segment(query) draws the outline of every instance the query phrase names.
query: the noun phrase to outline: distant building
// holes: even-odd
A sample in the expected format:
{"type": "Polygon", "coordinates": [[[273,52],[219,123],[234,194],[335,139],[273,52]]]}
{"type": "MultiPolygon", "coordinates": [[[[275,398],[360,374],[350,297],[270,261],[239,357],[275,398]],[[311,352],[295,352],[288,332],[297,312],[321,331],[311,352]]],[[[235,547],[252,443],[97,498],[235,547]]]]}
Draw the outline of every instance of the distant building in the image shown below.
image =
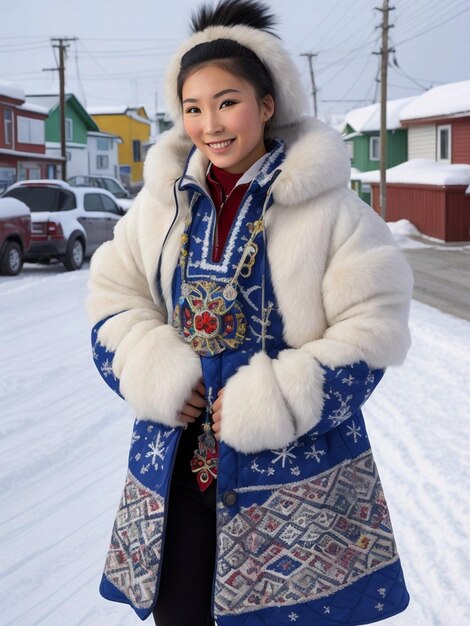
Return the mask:
{"type": "Polygon", "coordinates": [[[52,157],[46,153],[45,127],[48,114],[48,109],[26,101],[24,91],[19,87],[6,83],[0,82],[0,192],[4,191],[10,184],[25,179],[53,177],[60,174],[62,159],[52,157]]]}
{"type": "Polygon", "coordinates": [[[400,118],[402,127],[408,129],[408,159],[420,158],[434,160],[442,163],[465,163],[470,164],[470,80],[442,85],[431,89],[423,94],[402,110],[400,118]]]}
{"type": "MultiPolygon", "coordinates": [[[[396,167],[387,170],[387,221],[397,221],[403,218],[409,220],[424,234],[446,241],[470,241],[470,195],[465,193],[470,181],[470,80],[435,87],[418,97],[400,112],[401,125],[408,130],[408,152],[410,160],[396,167]]],[[[360,175],[363,182],[372,185],[372,206],[378,210],[379,204],[379,177],[375,171],[360,175]]]]}
{"type": "Polygon", "coordinates": [[[129,186],[142,184],[143,178],[143,163],[146,152],[150,144],[151,128],[152,123],[143,107],[121,106],[123,107],[91,107],[87,110],[101,130],[114,134],[123,139],[118,148],[119,167],[121,180],[129,186]]]}
{"type": "Polygon", "coordinates": [[[120,179],[118,155],[118,146],[123,143],[121,138],[110,133],[89,131],[88,134],[88,175],[93,176],[110,176],[120,179]]]}
{"type": "MultiPolygon", "coordinates": [[[[350,154],[352,167],[351,186],[365,201],[370,202],[370,187],[367,183],[362,184],[356,173],[379,169],[380,157],[380,124],[381,106],[379,102],[371,105],[352,110],[345,116],[342,126],[342,133],[350,154]]],[[[407,131],[400,126],[400,113],[403,108],[413,102],[415,97],[387,101],[387,166],[392,167],[407,160],[407,131]]]]}
{"type": "MultiPolygon", "coordinates": [[[[65,94],[65,121],[66,141],[67,177],[88,174],[89,165],[88,158],[88,132],[98,132],[99,128],[76,97],[72,94],[65,94]]],[[[39,95],[27,95],[28,101],[44,107],[48,110],[49,114],[46,124],[46,146],[49,155],[61,156],[60,119],[60,109],[59,96],[55,94],[49,95],[43,94],[39,95]]]]}

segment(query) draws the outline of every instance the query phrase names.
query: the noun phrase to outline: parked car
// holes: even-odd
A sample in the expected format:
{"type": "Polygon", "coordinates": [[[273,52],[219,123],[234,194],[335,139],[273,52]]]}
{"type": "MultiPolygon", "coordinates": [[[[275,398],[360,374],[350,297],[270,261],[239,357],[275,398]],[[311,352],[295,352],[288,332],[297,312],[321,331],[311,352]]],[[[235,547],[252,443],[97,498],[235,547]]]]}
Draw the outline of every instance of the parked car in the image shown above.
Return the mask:
{"type": "Polygon", "coordinates": [[[75,176],[70,178],[69,178],[67,182],[74,187],[81,187],[85,186],[90,187],[97,187],[108,191],[113,194],[117,200],[119,205],[126,211],[129,209],[132,203],[132,197],[129,191],[123,186],[119,180],[113,177],[103,176],[75,176]]]}
{"type": "Polygon", "coordinates": [[[14,198],[0,198],[0,274],[12,276],[17,275],[20,271],[22,267],[24,259],[24,253],[28,250],[31,240],[31,216],[29,207],[22,202],[14,198]]]}
{"type": "Polygon", "coordinates": [[[31,230],[32,240],[29,249],[25,255],[25,260],[35,262],[46,262],[53,258],[59,259],[67,270],[78,270],[82,265],[85,257],[90,257],[101,244],[113,237],[114,226],[124,213],[112,194],[102,189],[86,187],[75,188],[60,180],[31,180],[17,183],[8,188],[3,197],[16,199],[25,203],[31,211],[32,226],[31,230]]]}

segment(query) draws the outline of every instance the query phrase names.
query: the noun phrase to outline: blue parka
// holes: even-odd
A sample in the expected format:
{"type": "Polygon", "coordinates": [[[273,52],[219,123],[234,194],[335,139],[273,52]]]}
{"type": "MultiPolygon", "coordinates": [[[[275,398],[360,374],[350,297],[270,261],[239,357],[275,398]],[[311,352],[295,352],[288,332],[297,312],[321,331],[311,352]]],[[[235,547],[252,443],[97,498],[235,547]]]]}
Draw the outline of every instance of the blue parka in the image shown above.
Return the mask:
{"type": "MultiPolygon", "coordinates": [[[[380,479],[374,462],[361,409],[389,366],[403,359],[408,346],[406,323],[411,283],[408,269],[379,218],[348,191],[325,193],[315,218],[330,243],[321,252],[315,239],[303,241],[283,224],[276,230],[277,211],[286,209],[289,188],[281,184],[289,175],[289,144],[302,144],[304,133],[323,144],[323,159],[340,145],[320,124],[310,122],[298,131],[294,141],[277,139],[240,205],[220,262],[210,260],[215,210],[204,183],[205,162],[193,149],[181,176],[175,179],[167,202],[174,205],[164,228],[145,217],[159,211],[150,184],[117,229],[114,241],[104,246],[92,261],[90,306],[93,322],[92,338],[94,362],[107,384],[130,402],[137,412],[129,457],[129,469],[100,589],[105,598],[130,604],[142,620],[149,616],[157,599],[171,474],[181,430],[176,418],[178,404],[167,397],[173,384],[163,367],[185,380],[187,392],[202,373],[209,401],[224,387],[228,413],[223,406],[217,485],[217,551],[212,610],[219,626],[252,626],[263,624],[361,625],[384,619],[405,609],[409,600],[380,479]],[[300,280],[310,266],[320,273],[322,312],[305,283],[302,298],[293,298],[287,280],[300,280]],[[219,328],[216,343],[205,329],[196,332],[193,318],[184,333],[184,310],[192,307],[196,314],[206,313],[219,328]],[[289,326],[300,310],[305,317],[325,318],[323,329],[307,339],[289,326]],[[223,301],[223,289],[241,266],[235,301],[223,301]],[[154,412],[146,403],[146,377],[157,389],[154,412]],[[301,269],[296,264],[293,247],[306,244],[301,269]],[[340,207],[349,203],[348,224],[342,224],[340,207]],[[187,242],[187,262],[181,265],[180,241],[187,242]],[[193,289],[186,299],[180,285],[185,282],[193,289]],[[377,281],[374,272],[388,280],[386,285],[377,281]],[[367,261],[377,264],[368,276],[367,261]],[[243,262],[247,241],[252,248],[243,262]],[[349,270],[351,285],[342,275],[349,270]],[[152,377],[151,365],[160,372],[152,377]],[[181,349],[181,360],[172,360],[181,349]]],[[[147,171],[179,141],[170,134],[147,163],[147,171]]]]}

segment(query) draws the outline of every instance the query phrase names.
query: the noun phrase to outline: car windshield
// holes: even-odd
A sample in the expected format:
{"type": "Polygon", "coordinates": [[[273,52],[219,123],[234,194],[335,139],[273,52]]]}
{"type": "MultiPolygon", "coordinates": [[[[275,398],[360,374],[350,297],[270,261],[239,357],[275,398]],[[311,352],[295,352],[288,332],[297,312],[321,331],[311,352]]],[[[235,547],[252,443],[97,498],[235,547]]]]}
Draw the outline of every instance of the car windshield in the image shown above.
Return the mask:
{"type": "Polygon", "coordinates": [[[120,198],[124,198],[126,197],[126,193],[116,182],[111,179],[104,179],[104,184],[107,190],[111,192],[114,196],[120,198]]]}
{"type": "Polygon", "coordinates": [[[40,186],[26,186],[13,189],[7,192],[3,197],[13,197],[25,203],[30,208],[31,212],[52,212],[76,208],[76,200],[74,194],[67,190],[56,187],[40,186]]]}

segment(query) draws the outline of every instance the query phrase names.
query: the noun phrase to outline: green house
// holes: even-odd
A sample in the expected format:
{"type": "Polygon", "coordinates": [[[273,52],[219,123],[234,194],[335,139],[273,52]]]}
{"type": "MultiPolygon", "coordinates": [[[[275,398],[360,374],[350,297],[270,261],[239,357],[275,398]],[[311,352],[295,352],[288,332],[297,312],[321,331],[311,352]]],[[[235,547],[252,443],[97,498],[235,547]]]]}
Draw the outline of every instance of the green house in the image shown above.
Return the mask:
{"type": "MultiPolygon", "coordinates": [[[[360,180],[354,178],[355,173],[380,169],[380,102],[371,105],[352,110],[345,117],[342,127],[342,133],[350,154],[352,171],[351,176],[351,186],[363,200],[370,203],[370,185],[362,184],[360,180]]],[[[408,157],[407,152],[407,130],[400,127],[400,112],[407,105],[416,98],[405,98],[387,101],[387,167],[392,167],[406,161],[408,157]]]]}
{"type": "MultiPolygon", "coordinates": [[[[88,131],[99,132],[98,126],[79,101],[73,94],[65,94],[65,119],[67,166],[67,177],[87,174],[89,170],[88,157],[88,131]]],[[[49,113],[45,128],[47,154],[60,156],[61,151],[60,140],[60,111],[58,95],[26,95],[28,102],[42,106],[48,109],[49,113]]]]}

